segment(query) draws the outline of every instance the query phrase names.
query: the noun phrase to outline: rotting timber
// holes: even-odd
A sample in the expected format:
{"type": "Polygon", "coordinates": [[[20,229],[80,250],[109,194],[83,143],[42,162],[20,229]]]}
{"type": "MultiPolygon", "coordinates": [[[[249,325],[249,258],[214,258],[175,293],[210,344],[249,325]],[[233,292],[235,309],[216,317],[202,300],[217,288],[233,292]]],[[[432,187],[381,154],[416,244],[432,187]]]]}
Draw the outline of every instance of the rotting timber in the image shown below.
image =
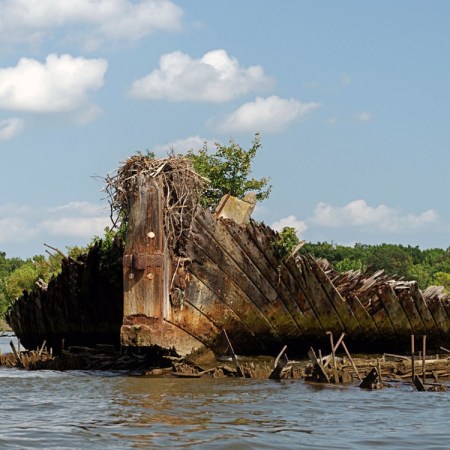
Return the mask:
{"type": "Polygon", "coordinates": [[[45,342],[55,353],[59,353],[63,346],[80,345],[91,345],[95,343],[109,344],[118,348],[120,344],[120,331],[123,315],[123,283],[120,275],[123,247],[119,241],[114,241],[106,259],[101,250],[101,241],[92,246],[87,254],[80,256],[77,260],[67,257],[63,259],[61,273],[49,281],[48,285],[41,283],[30,292],[26,291],[12,306],[7,313],[6,319],[25,348],[32,349],[39,347],[45,342]]]}
{"type": "MultiPolygon", "coordinates": [[[[252,199],[242,202],[227,195],[215,213],[199,206],[206,182],[193,171],[189,159],[177,155],[156,161],[139,155],[128,159],[113,176],[108,176],[106,186],[113,208],[128,225],[122,261],[123,285],[113,293],[104,288],[109,279],[116,279],[117,273],[92,281],[93,268],[73,279],[62,274],[49,286],[45,295],[36,290],[20,299],[9,312],[8,321],[24,344],[31,342],[36,346],[45,339],[56,342],[66,338],[74,346],[108,342],[114,334],[125,349],[158,349],[180,355],[199,354],[209,349],[216,354],[223,354],[229,345],[223,336],[225,331],[237,355],[276,354],[283,345],[288,345],[291,354],[304,355],[311,346],[327,348],[327,330],[337,336],[344,332],[351,351],[361,352],[408,351],[410,334],[427,334],[429,350],[448,345],[450,334],[450,298],[436,287],[420,292],[416,283],[387,277],[380,273],[368,275],[357,272],[337,273],[326,261],[316,260],[310,256],[292,255],[284,259],[279,258],[274,245],[279,237],[275,231],[248,218],[252,199]],[[111,322],[107,333],[95,335],[96,324],[111,322]],[[83,297],[72,294],[81,290],[83,297]],[[231,201],[236,206],[227,208],[231,201]]],[[[79,270],[75,264],[68,272],[79,270]]]]}
{"type": "Polygon", "coordinates": [[[310,256],[291,255],[283,260],[278,257],[274,245],[279,235],[266,226],[247,219],[238,200],[226,197],[215,213],[199,206],[204,180],[193,172],[188,159],[181,157],[170,157],[159,161],[136,157],[129,159],[108,182],[114,206],[128,215],[128,230],[123,261],[124,279],[124,320],[121,330],[121,344],[126,347],[152,347],[173,348],[182,355],[207,349],[220,354],[227,346],[221,330],[225,330],[237,354],[274,354],[284,345],[288,345],[292,353],[304,354],[311,345],[325,344],[327,330],[337,335],[344,332],[353,351],[407,350],[410,334],[428,334],[430,348],[448,344],[450,334],[450,298],[438,289],[421,292],[415,283],[389,278],[379,273],[369,276],[354,271],[339,275],[325,261],[317,261],[310,256]],[[233,201],[236,215],[225,213],[227,201],[233,201]]]}

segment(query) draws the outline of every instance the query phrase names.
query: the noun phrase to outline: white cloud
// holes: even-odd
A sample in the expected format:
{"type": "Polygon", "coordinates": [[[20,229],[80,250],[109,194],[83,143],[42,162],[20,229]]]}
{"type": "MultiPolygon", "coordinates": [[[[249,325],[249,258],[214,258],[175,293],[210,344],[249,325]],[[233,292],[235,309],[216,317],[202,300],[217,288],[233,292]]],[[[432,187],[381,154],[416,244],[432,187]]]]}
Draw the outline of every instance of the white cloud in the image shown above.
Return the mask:
{"type": "Polygon", "coordinates": [[[351,77],[347,74],[344,73],[340,75],[339,78],[340,83],[344,86],[346,86],[350,85],[351,81],[352,81],[351,77]]]}
{"type": "Polygon", "coordinates": [[[249,92],[264,88],[270,83],[270,79],[266,76],[261,66],[251,66],[247,68],[241,67],[237,59],[230,57],[225,50],[220,49],[205,53],[201,58],[197,59],[192,58],[188,55],[178,51],[162,55],[159,63],[159,67],[146,76],[135,81],[130,90],[131,95],[137,98],[150,99],[163,99],[173,101],[189,101],[226,102],[249,92]]]}
{"type": "Polygon", "coordinates": [[[304,116],[311,111],[319,107],[319,103],[312,102],[308,103],[303,103],[295,99],[284,99],[277,96],[272,96],[265,98],[257,97],[255,101],[244,104],[226,117],[218,127],[221,132],[244,132],[248,131],[253,132],[258,131],[267,133],[280,131],[287,127],[293,121],[304,116]]]}
{"type": "Polygon", "coordinates": [[[344,206],[340,207],[332,206],[326,203],[319,203],[315,209],[311,222],[317,225],[328,227],[367,227],[384,231],[393,232],[417,230],[429,227],[438,224],[439,218],[437,212],[431,209],[419,214],[403,214],[399,211],[388,207],[384,205],[380,205],[375,207],[370,206],[363,200],[359,199],[351,202],[344,206]]]}
{"type": "MultiPolygon", "coordinates": [[[[68,213],[85,216],[94,216],[99,214],[102,210],[98,204],[90,202],[84,201],[74,201],[64,205],[56,206],[58,207],[49,208],[49,212],[63,212],[68,213]]],[[[105,210],[105,208],[102,209],[105,210]]]]}
{"type": "Polygon", "coordinates": [[[36,236],[37,232],[36,228],[29,224],[23,219],[16,217],[6,218],[0,218],[0,243],[23,242],[31,239],[36,236]]]}
{"type": "Polygon", "coordinates": [[[335,125],[337,122],[337,117],[333,116],[331,118],[330,116],[327,120],[327,122],[331,125],[335,125]]]}
{"type": "Polygon", "coordinates": [[[358,121],[363,123],[367,123],[372,121],[372,116],[370,113],[366,112],[362,112],[356,116],[355,119],[358,121]]]}
{"type": "Polygon", "coordinates": [[[183,154],[190,150],[196,151],[202,148],[206,142],[207,147],[209,148],[214,146],[214,141],[205,139],[197,135],[193,136],[190,136],[186,138],[173,141],[167,144],[156,146],[151,150],[157,154],[167,154],[173,150],[175,154],[183,154]]]}
{"type": "Polygon", "coordinates": [[[110,221],[108,217],[80,217],[76,218],[70,217],[64,217],[62,218],[42,221],[39,225],[46,232],[52,235],[76,237],[88,238],[97,235],[103,235],[104,228],[111,225],[110,221]]]}
{"type": "Polygon", "coordinates": [[[297,236],[298,235],[299,235],[304,232],[305,232],[308,227],[306,223],[304,221],[298,220],[294,215],[290,215],[286,217],[274,222],[271,227],[275,230],[277,231],[281,231],[284,227],[291,227],[295,228],[297,236]]]}
{"type": "Polygon", "coordinates": [[[25,242],[34,239],[46,240],[49,236],[64,236],[68,238],[82,238],[89,240],[95,235],[103,235],[104,228],[111,225],[108,208],[103,205],[87,202],[76,201],[63,205],[50,208],[34,208],[27,205],[8,204],[0,206],[0,243],[25,242]]]}
{"type": "Polygon", "coordinates": [[[3,43],[8,42],[36,42],[55,31],[67,29],[77,38],[81,37],[86,45],[95,48],[105,40],[137,40],[156,31],[163,30],[175,31],[181,28],[181,18],[183,14],[183,10],[172,2],[167,0],[143,0],[139,1],[123,0],[66,0],[62,1],[48,0],[0,0],[0,37],[3,43]]]}
{"type": "Polygon", "coordinates": [[[98,107],[92,103],[88,96],[89,92],[97,90],[102,87],[108,63],[103,59],[88,59],[66,55],[50,54],[46,59],[45,64],[33,59],[22,58],[15,67],[0,68],[0,109],[41,113],[70,113],[75,112],[80,115],[89,114],[94,109],[98,107]]]}
{"type": "Polygon", "coordinates": [[[0,141],[5,141],[13,138],[19,134],[23,128],[24,122],[22,119],[14,118],[4,120],[0,121],[0,141]]]}

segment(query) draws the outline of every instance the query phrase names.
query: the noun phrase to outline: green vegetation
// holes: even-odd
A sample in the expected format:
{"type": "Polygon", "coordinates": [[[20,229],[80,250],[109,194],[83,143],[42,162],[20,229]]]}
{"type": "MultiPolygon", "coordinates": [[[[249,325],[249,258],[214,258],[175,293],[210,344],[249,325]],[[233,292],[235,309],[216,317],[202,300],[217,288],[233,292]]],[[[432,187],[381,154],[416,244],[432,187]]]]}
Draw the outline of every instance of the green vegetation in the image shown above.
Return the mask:
{"type": "Polygon", "coordinates": [[[397,275],[407,280],[417,280],[420,288],[424,289],[431,285],[443,285],[450,294],[450,248],[446,250],[440,249],[431,249],[421,250],[417,247],[390,244],[372,245],[357,244],[353,247],[332,244],[324,242],[314,244],[310,243],[305,245],[299,253],[310,253],[317,258],[326,258],[338,271],[359,270],[369,273],[382,269],[389,275],[397,275]]]}
{"type": "Polygon", "coordinates": [[[20,268],[25,262],[19,258],[7,258],[5,252],[0,252],[0,317],[3,317],[4,314],[8,305],[6,287],[6,281],[10,275],[20,268]]]}
{"type": "Polygon", "coordinates": [[[297,236],[296,231],[294,227],[284,227],[279,234],[278,240],[274,244],[275,250],[279,258],[283,259],[290,255],[295,248],[299,244],[299,239],[297,236]]]}
{"type": "Polygon", "coordinates": [[[229,141],[229,145],[227,146],[216,143],[216,152],[210,153],[206,145],[197,153],[191,151],[187,154],[193,161],[194,168],[197,173],[207,178],[210,182],[209,187],[205,193],[202,202],[203,206],[212,208],[218,204],[222,196],[228,193],[238,198],[242,198],[246,194],[250,192],[256,192],[257,200],[261,201],[267,198],[270,194],[271,188],[268,178],[255,179],[250,177],[252,167],[252,163],[258,151],[261,147],[260,136],[256,134],[250,149],[246,150],[232,140],[229,141]]]}

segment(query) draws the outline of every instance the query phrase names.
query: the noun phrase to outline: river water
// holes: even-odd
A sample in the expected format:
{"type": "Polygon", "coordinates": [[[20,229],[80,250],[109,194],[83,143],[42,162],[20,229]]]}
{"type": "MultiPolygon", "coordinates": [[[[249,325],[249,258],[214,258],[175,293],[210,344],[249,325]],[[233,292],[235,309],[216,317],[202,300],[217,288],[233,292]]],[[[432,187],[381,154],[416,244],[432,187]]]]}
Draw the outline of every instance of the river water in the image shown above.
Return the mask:
{"type": "MultiPolygon", "coordinates": [[[[398,449],[445,449],[450,447],[450,392],[436,393],[420,393],[405,385],[379,391],[363,391],[355,386],[341,387],[312,385],[297,380],[285,381],[222,379],[189,379],[134,377],[112,372],[43,371],[33,372],[16,369],[0,368],[1,403],[0,408],[0,449],[133,449],[146,448],[263,449],[350,449],[373,448],[398,449]]],[[[5,351],[9,338],[0,338],[0,347],[5,351]]]]}

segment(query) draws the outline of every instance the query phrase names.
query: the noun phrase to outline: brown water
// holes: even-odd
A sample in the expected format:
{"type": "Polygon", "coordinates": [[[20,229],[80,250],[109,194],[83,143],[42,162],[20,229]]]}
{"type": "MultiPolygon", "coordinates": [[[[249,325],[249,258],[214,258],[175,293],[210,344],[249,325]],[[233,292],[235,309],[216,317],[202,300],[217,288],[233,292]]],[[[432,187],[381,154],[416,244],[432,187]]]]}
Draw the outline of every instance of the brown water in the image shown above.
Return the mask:
{"type": "Polygon", "coordinates": [[[141,448],[272,449],[306,448],[311,449],[411,448],[422,449],[447,449],[450,442],[450,392],[438,393],[418,393],[409,386],[367,392],[355,387],[315,386],[299,381],[278,382],[274,381],[157,378],[130,377],[123,374],[103,372],[57,372],[49,371],[31,372],[14,369],[0,368],[0,386],[2,394],[0,412],[0,449],[122,449],[141,448]]]}

